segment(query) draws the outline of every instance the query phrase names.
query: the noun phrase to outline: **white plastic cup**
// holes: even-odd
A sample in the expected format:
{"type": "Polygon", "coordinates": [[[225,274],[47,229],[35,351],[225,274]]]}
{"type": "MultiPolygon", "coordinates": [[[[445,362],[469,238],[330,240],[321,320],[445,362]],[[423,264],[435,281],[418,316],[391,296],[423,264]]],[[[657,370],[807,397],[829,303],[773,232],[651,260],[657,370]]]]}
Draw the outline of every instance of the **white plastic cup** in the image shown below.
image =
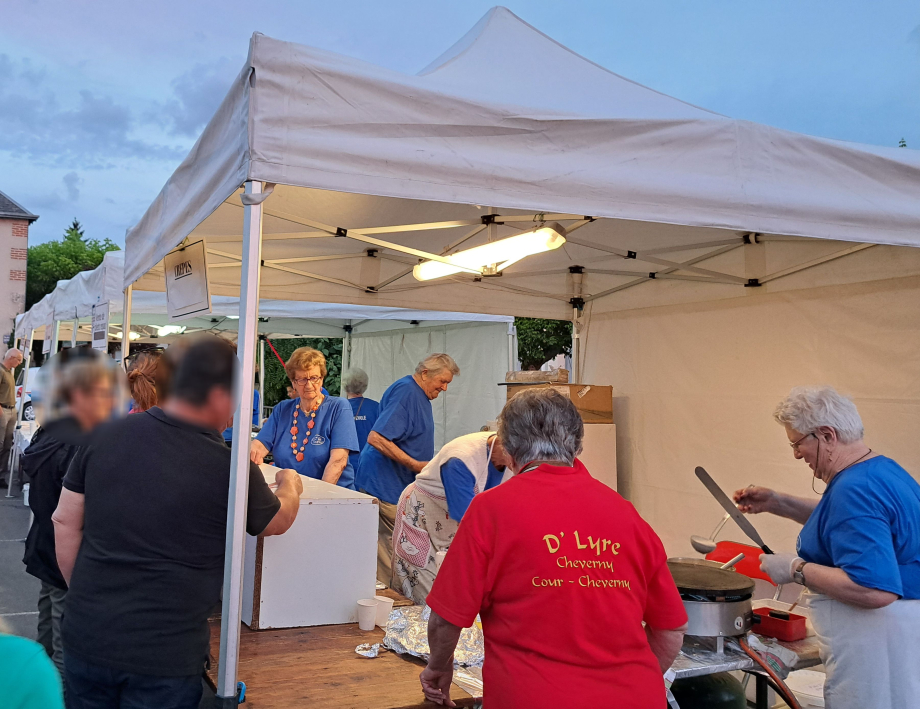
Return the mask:
{"type": "Polygon", "coordinates": [[[376,617],[378,602],[374,597],[370,599],[362,599],[357,601],[357,605],[358,625],[360,630],[365,631],[369,631],[374,629],[376,622],[376,617]]]}
{"type": "Polygon", "coordinates": [[[376,625],[385,629],[386,627],[389,616],[393,608],[394,600],[384,596],[376,595],[375,600],[377,601],[376,616],[376,625]]]}

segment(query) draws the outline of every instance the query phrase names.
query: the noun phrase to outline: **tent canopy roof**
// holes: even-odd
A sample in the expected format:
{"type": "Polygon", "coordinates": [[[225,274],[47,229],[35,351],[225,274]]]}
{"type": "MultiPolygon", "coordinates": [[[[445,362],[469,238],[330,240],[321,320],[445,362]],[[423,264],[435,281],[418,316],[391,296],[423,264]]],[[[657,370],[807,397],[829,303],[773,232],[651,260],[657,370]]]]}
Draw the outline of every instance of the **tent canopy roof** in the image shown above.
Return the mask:
{"type": "MultiPolygon", "coordinates": [[[[655,276],[684,282],[621,297],[611,308],[646,306],[661,301],[741,295],[746,281],[843,252],[846,245],[809,243],[814,239],[861,244],[920,245],[920,155],[914,150],[865,146],[817,138],[721,116],[629,81],[573,53],[502,8],[494,8],[456,44],[415,77],[328,52],[254,34],[247,63],[193,149],[128,236],[125,281],[143,289],[162,289],[161,258],[186,238],[207,237],[215,293],[237,295],[243,212],[238,190],[249,179],[278,185],[264,203],[262,297],[562,317],[571,314],[571,298],[599,299],[655,276]],[[402,246],[439,254],[520,232],[552,214],[568,228],[582,228],[561,250],[519,261],[499,278],[476,279],[466,274],[421,285],[405,274],[418,256],[399,252],[402,246]],[[744,242],[775,240],[765,257],[766,267],[753,267],[744,242]],[[504,224],[484,226],[490,207],[502,214],[504,224]],[[369,244],[367,237],[382,239],[398,248],[369,244]]],[[[769,287],[796,287],[794,279],[769,287]]]]}

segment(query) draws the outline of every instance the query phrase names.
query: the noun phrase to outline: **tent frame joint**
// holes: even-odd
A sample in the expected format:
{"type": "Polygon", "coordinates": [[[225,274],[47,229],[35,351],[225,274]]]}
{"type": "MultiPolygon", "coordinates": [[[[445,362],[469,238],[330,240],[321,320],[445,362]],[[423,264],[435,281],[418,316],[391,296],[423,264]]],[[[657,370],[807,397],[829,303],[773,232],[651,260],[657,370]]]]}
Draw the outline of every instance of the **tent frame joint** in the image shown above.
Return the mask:
{"type": "Polygon", "coordinates": [[[626,256],[623,258],[630,259],[637,259],[638,254],[637,253],[637,252],[632,250],[628,250],[626,256]]]}
{"type": "Polygon", "coordinates": [[[758,233],[750,233],[742,235],[743,243],[746,245],[758,244],[761,243],[760,239],[758,238],[762,235],[758,233]]]}
{"type": "Polygon", "coordinates": [[[758,278],[749,278],[747,282],[744,285],[744,287],[760,287],[763,285],[758,278]]]}
{"type": "Polygon", "coordinates": [[[337,237],[347,237],[348,235],[348,231],[346,228],[340,227],[336,227],[335,233],[334,236],[337,237]]]}
{"type": "Polygon", "coordinates": [[[585,267],[578,265],[573,265],[575,266],[570,266],[568,270],[570,274],[585,274],[585,267]]]}
{"type": "Polygon", "coordinates": [[[579,311],[583,311],[585,304],[585,299],[581,297],[573,297],[568,300],[571,306],[579,311]]]}

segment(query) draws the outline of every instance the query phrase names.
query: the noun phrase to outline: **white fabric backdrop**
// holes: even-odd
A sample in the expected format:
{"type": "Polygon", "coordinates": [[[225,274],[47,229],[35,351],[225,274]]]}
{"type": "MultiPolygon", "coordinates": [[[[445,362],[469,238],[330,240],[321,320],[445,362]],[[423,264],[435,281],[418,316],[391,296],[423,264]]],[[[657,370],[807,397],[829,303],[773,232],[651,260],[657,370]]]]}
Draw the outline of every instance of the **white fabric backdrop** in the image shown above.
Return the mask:
{"type": "Polygon", "coordinates": [[[508,363],[508,325],[503,323],[487,324],[453,325],[408,331],[354,336],[352,340],[352,365],[364,369],[369,377],[368,397],[379,401],[386,388],[397,379],[414,372],[417,363],[429,353],[442,352],[450,354],[458,363],[461,373],[432,404],[436,426],[435,441],[436,450],[445,443],[461,435],[479,430],[485,424],[497,418],[505,401],[506,391],[498,383],[504,381],[508,363]]]}
{"type": "MultiPolygon", "coordinates": [[[[800,495],[812,495],[810,470],[804,462],[794,460],[781,427],[772,421],[773,406],[796,384],[829,384],[854,397],[864,421],[869,446],[901,463],[914,477],[920,475],[920,449],[916,444],[920,421],[920,276],[776,294],[754,294],[744,299],[627,311],[592,318],[588,333],[585,382],[612,385],[619,396],[616,407],[619,488],[659,533],[671,555],[691,555],[690,534],[708,534],[723,512],[692,473],[697,464],[706,468],[727,493],[752,483],[763,484],[800,495]]],[[[793,551],[800,525],[762,514],[751,519],[769,545],[776,550],[793,551]]],[[[746,541],[740,530],[729,523],[722,538],[746,541]]]]}

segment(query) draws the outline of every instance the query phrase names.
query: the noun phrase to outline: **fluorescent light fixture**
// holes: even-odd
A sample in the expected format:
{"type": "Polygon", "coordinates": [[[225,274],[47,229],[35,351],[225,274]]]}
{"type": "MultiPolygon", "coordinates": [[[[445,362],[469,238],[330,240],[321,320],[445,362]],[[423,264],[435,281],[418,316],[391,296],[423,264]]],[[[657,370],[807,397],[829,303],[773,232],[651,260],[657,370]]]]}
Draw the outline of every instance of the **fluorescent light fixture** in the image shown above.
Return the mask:
{"type": "MultiPolygon", "coordinates": [[[[129,340],[139,340],[142,336],[138,333],[132,330],[129,334],[129,340]]],[[[112,337],[119,340],[123,339],[123,332],[113,333],[112,337]]]]}
{"type": "Polygon", "coordinates": [[[239,316],[235,316],[229,315],[225,317],[227,318],[225,319],[235,320],[239,320],[239,316]]]}
{"type": "Polygon", "coordinates": [[[167,325],[157,328],[157,333],[159,337],[169,336],[175,334],[181,334],[185,332],[187,328],[186,326],[167,325]]]}
{"type": "Polygon", "coordinates": [[[560,248],[566,241],[566,231],[560,224],[553,222],[527,232],[472,248],[447,256],[456,266],[438,261],[428,260],[413,267],[413,276],[420,281],[430,280],[473,269],[477,270],[484,275],[495,275],[525,257],[560,248]]]}

